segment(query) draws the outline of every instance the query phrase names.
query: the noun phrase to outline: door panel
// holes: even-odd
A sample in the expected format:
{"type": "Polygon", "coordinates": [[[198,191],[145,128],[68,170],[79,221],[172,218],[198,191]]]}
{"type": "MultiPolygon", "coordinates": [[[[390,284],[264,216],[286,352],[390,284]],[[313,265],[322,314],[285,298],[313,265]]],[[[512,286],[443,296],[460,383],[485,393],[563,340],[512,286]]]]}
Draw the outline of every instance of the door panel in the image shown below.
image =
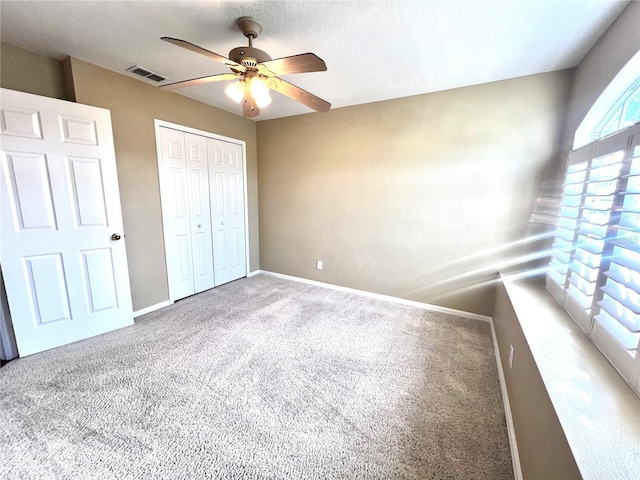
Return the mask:
{"type": "Polygon", "coordinates": [[[228,181],[229,189],[228,187],[229,211],[230,214],[236,216],[240,215],[240,203],[239,203],[242,199],[239,195],[241,191],[240,175],[236,173],[228,173],[228,181]]]}
{"type": "MultiPolygon", "coordinates": [[[[192,288],[192,269],[190,252],[189,239],[187,235],[183,234],[176,236],[177,244],[177,248],[178,264],[180,276],[176,278],[182,282],[189,282],[192,288]]],[[[190,287],[187,294],[192,294],[194,290],[190,287]]]]}
{"type": "Polygon", "coordinates": [[[214,267],[211,226],[209,195],[209,187],[207,153],[207,145],[205,137],[188,133],[185,133],[185,143],[188,153],[187,166],[190,178],[190,189],[189,194],[191,209],[190,223],[192,236],[193,265],[194,275],[194,292],[198,293],[214,286],[214,267]]]}
{"type": "Polygon", "coordinates": [[[133,324],[133,318],[110,115],[108,110],[2,89],[0,116],[2,149],[0,163],[1,242],[0,255],[14,330],[20,357],[133,324]],[[111,240],[112,233],[121,234],[121,241],[111,240]]]}
{"type": "Polygon", "coordinates": [[[226,196],[226,184],[225,179],[226,173],[223,171],[214,171],[215,179],[215,210],[218,218],[221,219],[225,216],[226,212],[226,204],[225,200],[226,196]]]}
{"type": "Polygon", "coordinates": [[[100,226],[107,227],[106,210],[103,181],[101,175],[101,169],[100,159],[93,159],[74,157],[66,157],[72,174],[71,178],[73,190],[73,197],[76,216],[76,225],[80,227],[85,227],[100,226]]]}
{"type": "Polygon", "coordinates": [[[34,307],[35,320],[38,325],[64,320],[71,320],[70,306],[62,259],[62,254],[54,254],[33,256],[24,258],[24,263],[27,276],[27,283],[29,291],[30,304],[34,307]]]}
{"type": "Polygon", "coordinates": [[[209,194],[206,153],[206,139],[202,136],[181,132],[170,128],[160,127],[160,136],[162,161],[161,178],[166,236],[169,245],[167,249],[169,273],[172,290],[172,299],[177,300],[214,286],[214,276],[210,221],[209,194]],[[168,184],[162,180],[165,171],[169,173],[168,184]]]}
{"type": "Polygon", "coordinates": [[[169,278],[173,299],[176,300],[194,294],[194,283],[191,265],[192,261],[190,239],[191,230],[189,217],[190,213],[187,194],[188,188],[187,181],[186,158],[184,144],[184,134],[175,130],[162,128],[161,131],[162,159],[165,170],[169,175],[164,183],[161,176],[161,188],[163,192],[171,201],[164,203],[171,207],[164,212],[166,222],[164,228],[167,233],[169,278]]]}
{"type": "Polygon", "coordinates": [[[173,200],[172,204],[174,208],[172,214],[172,218],[175,220],[186,220],[188,214],[185,196],[184,179],[184,172],[182,169],[173,167],[171,169],[172,183],[171,188],[173,196],[173,200]]]}
{"type": "Polygon", "coordinates": [[[196,252],[194,255],[194,273],[196,278],[205,276],[207,272],[207,266],[204,261],[203,261],[206,255],[204,250],[212,248],[210,242],[207,242],[204,232],[196,232],[194,235],[194,249],[196,252]]]}
{"type": "Polygon", "coordinates": [[[212,228],[216,241],[214,241],[215,277],[215,286],[246,276],[245,235],[244,201],[242,149],[240,145],[209,138],[207,142],[209,161],[209,175],[211,188],[212,228]]]}
{"type": "Polygon", "coordinates": [[[59,118],[62,134],[62,141],[66,143],[72,143],[98,146],[96,124],[94,120],[82,118],[75,118],[61,115],[59,118]]]}
{"type": "Polygon", "coordinates": [[[109,309],[117,309],[118,307],[115,286],[116,281],[110,249],[95,249],[81,252],[83,262],[84,272],[86,279],[86,284],[90,285],[100,281],[102,282],[102,288],[98,290],[94,289],[90,290],[89,295],[90,304],[88,309],[90,314],[109,309]]]}
{"type": "Polygon", "coordinates": [[[190,170],[190,180],[191,196],[193,204],[192,215],[196,218],[202,218],[203,214],[203,205],[201,187],[202,176],[200,170],[190,170]]]}
{"type": "Polygon", "coordinates": [[[221,282],[226,280],[226,282],[230,281],[229,262],[229,257],[228,253],[229,249],[228,234],[228,229],[218,229],[218,248],[220,252],[222,252],[217,262],[218,266],[218,270],[220,273],[219,277],[221,282]]]}
{"type": "Polygon", "coordinates": [[[231,230],[231,264],[235,269],[240,265],[241,259],[241,254],[240,247],[242,243],[240,236],[240,229],[234,226],[231,230]]]}
{"type": "Polygon", "coordinates": [[[0,120],[0,128],[1,134],[9,136],[42,139],[42,126],[38,109],[24,108],[6,104],[2,106],[0,120]]]}
{"type": "Polygon", "coordinates": [[[18,230],[56,230],[53,203],[48,172],[44,155],[32,154],[24,154],[13,152],[6,152],[8,201],[18,230]]]}

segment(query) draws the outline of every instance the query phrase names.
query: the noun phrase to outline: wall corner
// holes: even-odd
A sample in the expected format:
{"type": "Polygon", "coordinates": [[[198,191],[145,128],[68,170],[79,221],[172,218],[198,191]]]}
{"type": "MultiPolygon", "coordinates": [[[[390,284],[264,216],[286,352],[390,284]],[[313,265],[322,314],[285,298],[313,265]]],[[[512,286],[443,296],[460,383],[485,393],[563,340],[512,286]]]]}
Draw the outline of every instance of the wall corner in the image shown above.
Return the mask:
{"type": "Polygon", "coordinates": [[[73,74],[72,57],[68,57],[61,62],[61,67],[65,97],[65,99],[69,101],[76,102],[76,95],[73,74]]]}

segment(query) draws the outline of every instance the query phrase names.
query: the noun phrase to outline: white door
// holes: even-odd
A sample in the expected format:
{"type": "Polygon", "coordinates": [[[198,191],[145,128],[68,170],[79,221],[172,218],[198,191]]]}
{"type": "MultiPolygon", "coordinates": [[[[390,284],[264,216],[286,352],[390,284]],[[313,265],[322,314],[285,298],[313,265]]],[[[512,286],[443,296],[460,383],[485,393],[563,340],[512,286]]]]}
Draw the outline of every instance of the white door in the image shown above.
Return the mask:
{"type": "Polygon", "coordinates": [[[208,138],[207,142],[209,169],[209,177],[211,204],[211,220],[213,236],[215,280],[215,286],[246,276],[244,197],[243,187],[244,183],[242,149],[240,145],[215,139],[208,138]]]}
{"type": "Polygon", "coordinates": [[[110,115],[109,110],[3,89],[0,96],[1,146],[0,187],[1,219],[0,258],[14,330],[20,356],[24,356],[133,324],[133,316],[110,115]]]}
{"type": "Polygon", "coordinates": [[[192,240],[194,287],[195,294],[214,287],[214,277],[210,211],[207,148],[206,137],[185,133],[185,142],[187,158],[188,185],[192,240]]]}
{"type": "Polygon", "coordinates": [[[169,274],[172,290],[172,299],[177,300],[213,287],[214,281],[209,200],[207,153],[206,138],[201,136],[161,127],[160,134],[162,169],[161,167],[161,188],[163,199],[163,212],[165,235],[167,244],[169,274]]]}

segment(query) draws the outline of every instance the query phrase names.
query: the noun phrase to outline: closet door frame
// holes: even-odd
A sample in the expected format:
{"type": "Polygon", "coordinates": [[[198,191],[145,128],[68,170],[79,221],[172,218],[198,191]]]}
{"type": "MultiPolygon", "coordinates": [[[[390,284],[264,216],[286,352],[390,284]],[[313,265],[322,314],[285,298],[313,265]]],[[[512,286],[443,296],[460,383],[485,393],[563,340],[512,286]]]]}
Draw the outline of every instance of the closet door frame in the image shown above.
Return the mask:
{"type": "Polygon", "coordinates": [[[245,239],[245,254],[247,270],[247,276],[249,272],[250,259],[249,244],[248,202],[247,179],[246,156],[246,143],[245,141],[209,132],[204,131],[154,118],[154,123],[159,181],[163,227],[163,236],[169,295],[169,300],[172,304],[175,300],[171,279],[174,272],[172,270],[172,262],[169,261],[170,252],[167,250],[170,243],[166,226],[169,219],[165,217],[169,209],[164,206],[170,201],[165,195],[163,185],[167,184],[165,177],[167,173],[163,167],[162,152],[162,148],[160,136],[160,128],[164,127],[180,131],[235,144],[240,145],[242,149],[243,187],[244,209],[245,239]]]}

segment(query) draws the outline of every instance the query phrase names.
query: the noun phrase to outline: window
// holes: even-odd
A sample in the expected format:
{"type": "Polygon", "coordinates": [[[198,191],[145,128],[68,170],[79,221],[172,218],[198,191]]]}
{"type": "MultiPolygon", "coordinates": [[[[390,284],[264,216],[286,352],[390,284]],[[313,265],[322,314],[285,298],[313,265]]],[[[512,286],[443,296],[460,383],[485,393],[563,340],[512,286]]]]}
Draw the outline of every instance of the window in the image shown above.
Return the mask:
{"type": "MultiPolygon", "coordinates": [[[[568,159],[551,260],[547,276],[547,288],[607,357],[634,389],[640,392],[640,123],[571,152],[568,159]]],[[[638,93],[635,97],[629,96],[630,102],[624,104],[619,121],[624,120],[626,109],[638,107],[638,93]]]]}
{"type": "Polygon", "coordinates": [[[573,148],[575,149],[628,127],[640,121],[640,50],[623,68],[612,81],[591,108],[576,131],[573,148]]]}
{"type": "Polygon", "coordinates": [[[638,78],[624,93],[603,119],[593,133],[593,140],[598,139],[606,136],[632,125],[636,122],[640,121],[640,78],[638,78]]]}

